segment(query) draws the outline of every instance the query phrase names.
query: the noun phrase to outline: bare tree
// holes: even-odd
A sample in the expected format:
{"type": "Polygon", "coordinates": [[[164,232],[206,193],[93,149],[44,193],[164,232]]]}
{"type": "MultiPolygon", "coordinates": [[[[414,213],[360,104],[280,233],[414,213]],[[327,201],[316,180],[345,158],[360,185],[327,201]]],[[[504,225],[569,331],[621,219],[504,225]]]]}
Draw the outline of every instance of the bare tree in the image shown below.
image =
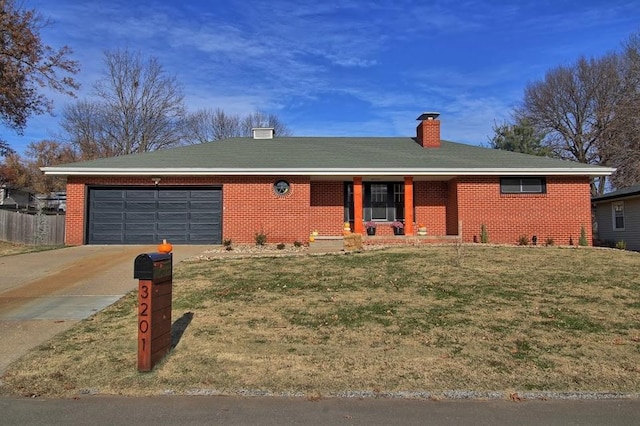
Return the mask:
{"type": "Polygon", "coordinates": [[[214,110],[206,109],[197,111],[189,115],[186,121],[185,132],[185,140],[189,143],[193,144],[209,142],[222,139],[234,137],[250,137],[252,134],[252,129],[258,127],[274,127],[274,133],[278,136],[290,136],[291,133],[285,124],[281,121],[277,115],[257,111],[244,117],[228,114],[219,108],[214,110]]]}
{"type": "MultiPolygon", "coordinates": [[[[624,92],[620,74],[620,57],[615,54],[610,54],[598,59],[590,59],[580,58],[573,66],[562,66],[547,72],[544,80],[526,86],[523,106],[516,114],[521,119],[526,119],[534,125],[537,130],[546,134],[545,144],[551,148],[554,156],[589,164],[610,165],[610,160],[602,147],[610,143],[611,138],[615,136],[612,125],[615,115],[615,106],[622,99],[624,92]]],[[[605,179],[600,179],[598,183],[592,183],[592,194],[601,194],[605,188],[605,179]]]]}
{"type": "Polygon", "coordinates": [[[242,121],[242,132],[244,136],[250,136],[251,134],[252,128],[261,127],[269,127],[274,128],[274,132],[276,136],[290,136],[291,132],[285,124],[280,119],[277,115],[263,112],[261,111],[257,111],[245,117],[242,121]]]}
{"type": "Polygon", "coordinates": [[[103,128],[105,124],[102,119],[103,108],[99,102],[79,101],[75,103],[67,106],[64,110],[61,122],[61,126],[66,134],[66,138],[75,148],[78,153],[80,159],[85,160],[107,157],[111,157],[117,155],[116,146],[111,146],[108,139],[103,136],[103,128]]]}
{"type": "Polygon", "coordinates": [[[612,127],[609,132],[608,143],[602,145],[601,149],[609,159],[611,165],[618,168],[612,177],[612,184],[617,188],[622,188],[640,183],[640,33],[631,36],[625,44],[621,55],[620,68],[621,81],[623,86],[623,94],[620,100],[615,104],[615,114],[612,127]]]}
{"type": "Polygon", "coordinates": [[[200,110],[189,115],[186,121],[185,132],[185,140],[189,143],[195,144],[208,142],[233,137],[238,137],[243,136],[240,123],[240,117],[236,115],[229,115],[219,108],[214,110],[208,109],[200,110]]]}
{"type": "Polygon", "coordinates": [[[144,61],[139,53],[133,53],[127,50],[117,50],[105,52],[105,77],[95,84],[96,101],[85,100],[67,108],[64,113],[62,125],[66,132],[70,142],[80,151],[83,158],[94,158],[98,156],[113,156],[157,150],[174,146],[181,143],[185,110],[183,92],[175,77],[167,76],[158,60],[152,57],[144,61]]]}

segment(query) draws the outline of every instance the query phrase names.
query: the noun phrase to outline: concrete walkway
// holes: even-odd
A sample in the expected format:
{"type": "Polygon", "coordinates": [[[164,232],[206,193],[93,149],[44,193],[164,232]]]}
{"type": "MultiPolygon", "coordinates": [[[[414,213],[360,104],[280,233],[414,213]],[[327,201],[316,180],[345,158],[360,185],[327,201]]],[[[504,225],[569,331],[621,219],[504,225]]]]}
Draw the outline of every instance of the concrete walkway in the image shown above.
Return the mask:
{"type": "MultiPolygon", "coordinates": [[[[137,286],[137,280],[133,280],[133,262],[138,254],[156,251],[156,246],[139,246],[82,246],[42,252],[0,257],[0,343],[0,375],[10,363],[16,360],[28,351],[82,320],[112,304],[137,286]]],[[[175,246],[174,251],[174,264],[201,253],[212,246],[175,246]]]]}

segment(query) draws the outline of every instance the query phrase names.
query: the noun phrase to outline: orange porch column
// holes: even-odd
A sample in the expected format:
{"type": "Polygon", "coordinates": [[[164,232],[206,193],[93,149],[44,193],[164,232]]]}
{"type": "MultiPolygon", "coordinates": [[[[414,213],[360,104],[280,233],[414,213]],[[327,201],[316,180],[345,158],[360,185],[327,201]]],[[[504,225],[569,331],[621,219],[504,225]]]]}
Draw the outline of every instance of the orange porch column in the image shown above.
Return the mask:
{"type": "Polygon", "coordinates": [[[413,235],[414,212],[413,207],[414,202],[413,199],[413,176],[406,176],[404,179],[404,194],[405,226],[405,235],[413,235]]]}
{"type": "Polygon", "coordinates": [[[354,222],[354,233],[364,234],[363,213],[363,192],[362,177],[353,177],[353,192],[354,210],[353,214],[354,222]]]}

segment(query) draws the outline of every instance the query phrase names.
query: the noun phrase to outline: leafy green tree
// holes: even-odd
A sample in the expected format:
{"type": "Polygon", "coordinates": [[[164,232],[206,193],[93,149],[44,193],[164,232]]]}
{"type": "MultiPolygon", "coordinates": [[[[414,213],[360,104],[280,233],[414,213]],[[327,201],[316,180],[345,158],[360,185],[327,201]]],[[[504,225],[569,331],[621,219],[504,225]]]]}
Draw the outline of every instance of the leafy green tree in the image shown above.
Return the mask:
{"type": "Polygon", "coordinates": [[[534,155],[541,156],[550,156],[551,152],[551,148],[543,144],[544,137],[545,135],[540,132],[525,118],[513,124],[505,123],[499,125],[495,123],[493,129],[494,135],[489,142],[492,148],[534,155]]]}

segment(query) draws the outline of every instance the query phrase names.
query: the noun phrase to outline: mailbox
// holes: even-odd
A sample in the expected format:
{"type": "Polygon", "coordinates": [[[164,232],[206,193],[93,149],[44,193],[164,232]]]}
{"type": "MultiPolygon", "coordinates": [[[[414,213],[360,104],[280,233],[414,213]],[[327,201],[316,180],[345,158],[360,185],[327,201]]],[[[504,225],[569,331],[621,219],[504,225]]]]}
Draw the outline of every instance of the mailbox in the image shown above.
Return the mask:
{"type": "Polygon", "coordinates": [[[134,278],[139,280],[138,287],[138,370],[142,372],[151,371],[156,363],[162,359],[169,351],[171,346],[172,330],[171,318],[172,302],[172,255],[168,253],[146,253],[136,256],[134,263],[134,278]]]}
{"type": "Polygon", "coordinates": [[[134,279],[145,280],[156,280],[169,277],[172,275],[172,253],[146,253],[137,256],[134,262],[134,279]]]}

